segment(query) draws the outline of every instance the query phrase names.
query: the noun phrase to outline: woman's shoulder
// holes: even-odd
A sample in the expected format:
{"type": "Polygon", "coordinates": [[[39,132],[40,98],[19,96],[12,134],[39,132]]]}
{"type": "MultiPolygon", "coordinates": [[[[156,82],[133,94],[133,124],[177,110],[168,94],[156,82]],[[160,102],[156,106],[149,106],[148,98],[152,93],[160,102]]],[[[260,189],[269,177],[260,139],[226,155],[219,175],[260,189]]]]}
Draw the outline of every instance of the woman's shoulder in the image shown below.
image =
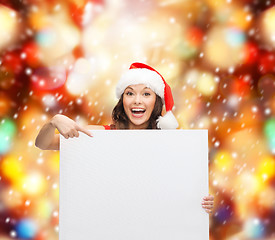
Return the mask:
{"type": "Polygon", "coordinates": [[[85,128],[89,130],[103,130],[106,128],[104,126],[100,125],[87,125],[85,128]]]}

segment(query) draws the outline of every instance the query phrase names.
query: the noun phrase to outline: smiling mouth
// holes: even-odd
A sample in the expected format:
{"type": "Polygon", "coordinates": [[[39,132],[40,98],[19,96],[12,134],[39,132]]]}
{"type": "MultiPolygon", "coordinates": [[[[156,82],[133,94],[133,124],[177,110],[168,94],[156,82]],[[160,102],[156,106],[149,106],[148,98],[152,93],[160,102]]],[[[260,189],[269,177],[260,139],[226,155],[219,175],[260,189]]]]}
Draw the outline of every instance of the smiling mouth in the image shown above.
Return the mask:
{"type": "Polygon", "coordinates": [[[144,109],[135,108],[131,109],[132,113],[137,114],[141,114],[145,112],[147,110],[144,109]]]}
{"type": "Polygon", "coordinates": [[[144,109],[136,108],[132,108],[131,111],[133,116],[136,117],[140,117],[144,115],[142,114],[144,114],[146,110],[144,109]]]}

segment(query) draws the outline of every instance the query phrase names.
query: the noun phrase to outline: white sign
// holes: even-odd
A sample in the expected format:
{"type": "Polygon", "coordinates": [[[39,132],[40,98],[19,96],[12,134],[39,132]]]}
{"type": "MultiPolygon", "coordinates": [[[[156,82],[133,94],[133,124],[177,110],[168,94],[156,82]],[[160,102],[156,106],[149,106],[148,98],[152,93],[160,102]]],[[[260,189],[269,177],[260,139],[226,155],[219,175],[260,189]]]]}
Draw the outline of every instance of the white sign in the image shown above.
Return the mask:
{"type": "Polygon", "coordinates": [[[81,133],[79,138],[66,139],[61,136],[60,159],[60,199],[59,240],[205,240],[209,239],[209,216],[201,206],[202,198],[208,195],[208,130],[93,130],[93,138],[81,133]]]}

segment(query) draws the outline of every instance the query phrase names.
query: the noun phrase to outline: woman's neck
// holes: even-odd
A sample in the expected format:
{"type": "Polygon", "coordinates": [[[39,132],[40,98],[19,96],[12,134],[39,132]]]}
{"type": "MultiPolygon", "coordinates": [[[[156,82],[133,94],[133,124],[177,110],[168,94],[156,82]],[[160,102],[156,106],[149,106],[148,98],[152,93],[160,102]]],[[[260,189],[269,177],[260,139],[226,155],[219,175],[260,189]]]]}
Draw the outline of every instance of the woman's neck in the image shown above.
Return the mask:
{"type": "Polygon", "coordinates": [[[129,124],[129,128],[130,130],[134,130],[147,129],[148,125],[149,125],[149,122],[146,122],[140,125],[134,125],[131,121],[129,124]]]}

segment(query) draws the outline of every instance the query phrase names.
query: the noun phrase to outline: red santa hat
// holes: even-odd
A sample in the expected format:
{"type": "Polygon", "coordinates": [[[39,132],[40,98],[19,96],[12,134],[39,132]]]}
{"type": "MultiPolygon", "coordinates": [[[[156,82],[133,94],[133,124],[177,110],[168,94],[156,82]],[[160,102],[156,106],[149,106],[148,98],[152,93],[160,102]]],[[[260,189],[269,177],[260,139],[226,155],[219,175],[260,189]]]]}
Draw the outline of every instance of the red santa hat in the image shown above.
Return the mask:
{"type": "Polygon", "coordinates": [[[178,127],[178,123],[172,112],[172,107],[173,109],[174,103],[173,98],[170,86],[166,82],[160,73],[151,67],[145,64],[136,62],[131,65],[128,71],[123,74],[117,85],[116,90],[116,94],[117,98],[120,98],[122,94],[127,87],[131,85],[144,84],[156,93],[162,99],[166,109],[166,113],[164,116],[160,116],[157,120],[157,124],[158,128],[165,129],[175,129],[178,127]]]}

